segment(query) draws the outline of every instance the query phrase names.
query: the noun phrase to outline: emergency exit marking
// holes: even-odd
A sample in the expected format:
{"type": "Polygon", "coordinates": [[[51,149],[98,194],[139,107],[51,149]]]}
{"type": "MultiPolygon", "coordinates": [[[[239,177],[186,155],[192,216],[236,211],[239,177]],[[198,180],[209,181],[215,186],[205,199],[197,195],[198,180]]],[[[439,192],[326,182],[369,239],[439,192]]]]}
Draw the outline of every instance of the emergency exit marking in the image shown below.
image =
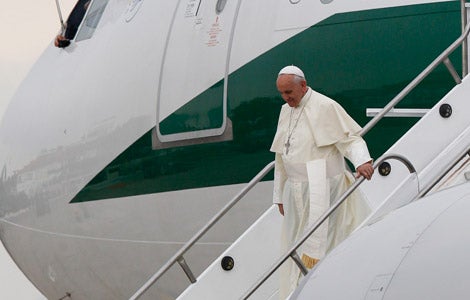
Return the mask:
{"type": "Polygon", "coordinates": [[[206,45],[210,47],[213,47],[219,44],[219,40],[218,39],[220,32],[222,32],[222,30],[219,23],[219,18],[217,15],[215,23],[213,23],[209,31],[208,30],[209,39],[206,45]]]}

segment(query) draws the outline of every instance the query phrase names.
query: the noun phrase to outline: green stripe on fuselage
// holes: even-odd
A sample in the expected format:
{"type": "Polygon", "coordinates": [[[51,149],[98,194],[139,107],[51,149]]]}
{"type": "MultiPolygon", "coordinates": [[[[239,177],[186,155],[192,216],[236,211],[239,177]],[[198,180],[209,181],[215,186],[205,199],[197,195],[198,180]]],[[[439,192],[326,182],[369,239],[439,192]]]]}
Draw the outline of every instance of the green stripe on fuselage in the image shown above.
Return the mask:
{"type": "MultiPolygon", "coordinates": [[[[233,125],[233,140],[229,141],[157,150],[152,150],[151,129],[101,171],[71,202],[80,202],[186,189],[242,183],[249,181],[257,172],[274,158],[269,148],[276,129],[278,113],[283,102],[276,92],[275,81],[278,70],[286,65],[295,64],[303,69],[311,87],[338,101],[353,117],[359,124],[365,125],[369,119],[365,115],[366,108],[376,108],[383,107],[439,54],[460,35],[460,5],[458,1],[373,10],[335,15],[291,38],[248,63],[230,75],[228,81],[228,115],[233,125]]],[[[436,70],[397,107],[418,108],[429,108],[446,94],[454,85],[451,77],[443,66],[436,70]]],[[[386,118],[365,137],[373,157],[378,157],[387,149],[411,126],[416,122],[417,118],[386,118]]],[[[455,66],[460,69],[459,51],[451,57],[455,66]]],[[[194,99],[199,105],[204,105],[205,92],[194,99]]],[[[169,128],[168,132],[178,132],[180,127],[169,128]]],[[[180,112],[176,111],[169,119],[176,119],[180,112]]]]}

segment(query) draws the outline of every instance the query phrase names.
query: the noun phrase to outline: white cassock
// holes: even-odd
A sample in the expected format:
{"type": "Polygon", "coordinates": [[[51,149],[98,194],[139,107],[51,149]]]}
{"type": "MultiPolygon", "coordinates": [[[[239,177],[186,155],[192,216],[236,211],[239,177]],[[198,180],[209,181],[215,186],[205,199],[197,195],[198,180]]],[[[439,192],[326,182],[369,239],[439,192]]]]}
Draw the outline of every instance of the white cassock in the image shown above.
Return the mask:
{"type": "MultiPolygon", "coordinates": [[[[308,88],[298,107],[292,108],[284,104],[281,110],[276,134],[271,149],[275,153],[274,204],[283,203],[284,213],[281,240],[281,253],[285,253],[303,234],[305,230],[312,226],[334,201],[340,197],[354,181],[352,174],[346,169],[344,157],[351,161],[355,168],[371,160],[366,144],[362,138],[356,135],[361,128],[344,110],[339,104],[327,97],[308,88]]],[[[303,260],[310,267],[354,230],[371,210],[359,191],[353,193],[298,251],[303,260]]],[[[280,299],[285,299],[297,285],[301,273],[290,259],[281,269],[280,299]]]]}

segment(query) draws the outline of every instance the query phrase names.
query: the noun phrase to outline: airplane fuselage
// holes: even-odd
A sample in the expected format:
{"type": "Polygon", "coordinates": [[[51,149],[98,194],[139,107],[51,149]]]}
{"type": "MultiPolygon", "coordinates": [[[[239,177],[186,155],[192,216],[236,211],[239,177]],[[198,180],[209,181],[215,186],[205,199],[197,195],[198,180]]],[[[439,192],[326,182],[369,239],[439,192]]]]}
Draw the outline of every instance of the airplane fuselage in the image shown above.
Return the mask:
{"type": "MultiPolygon", "coordinates": [[[[456,1],[299,1],[220,1],[215,0],[153,1],[94,0],[72,45],[64,49],[49,46],[33,68],[11,102],[0,127],[1,204],[0,209],[1,239],[17,264],[42,293],[51,299],[58,299],[71,292],[73,299],[126,299],[203,225],[263,167],[274,159],[269,151],[282,101],[275,87],[277,72],[286,65],[295,64],[304,70],[309,86],[336,100],[363,126],[367,121],[366,108],[382,107],[427,64],[460,34],[460,4],[456,1]]],[[[188,259],[198,273],[272,203],[270,176],[241,203],[238,211],[230,215],[196,247],[188,259]]],[[[437,69],[402,105],[412,108],[431,108],[454,84],[446,70],[437,69]]],[[[417,119],[402,118],[386,120],[365,137],[373,156],[377,157],[392,145],[417,119]]],[[[174,271],[148,293],[155,299],[174,299],[187,284],[183,274],[174,271]]]]}

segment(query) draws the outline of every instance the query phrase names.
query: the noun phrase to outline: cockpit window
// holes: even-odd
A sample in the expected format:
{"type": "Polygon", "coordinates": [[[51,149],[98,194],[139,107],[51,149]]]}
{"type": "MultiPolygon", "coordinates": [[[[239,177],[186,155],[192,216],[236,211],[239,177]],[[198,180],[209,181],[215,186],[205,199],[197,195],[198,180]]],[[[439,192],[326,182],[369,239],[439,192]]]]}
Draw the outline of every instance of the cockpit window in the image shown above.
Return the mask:
{"type": "Polygon", "coordinates": [[[70,40],[74,39],[81,23],[90,4],[91,0],[79,0],[74,7],[69,16],[67,20],[67,24],[66,29],[64,35],[65,39],[70,40]]]}
{"type": "MultiPolygon", "coordinates": [[[[77,42],[91,38],[99,22],[109,0],[92,0],[89,6],[84,19],[80,26],[79,31],[75,39],[77,42]]],[[[78,1],[81,2],[82,0],[78,1]]]]}

